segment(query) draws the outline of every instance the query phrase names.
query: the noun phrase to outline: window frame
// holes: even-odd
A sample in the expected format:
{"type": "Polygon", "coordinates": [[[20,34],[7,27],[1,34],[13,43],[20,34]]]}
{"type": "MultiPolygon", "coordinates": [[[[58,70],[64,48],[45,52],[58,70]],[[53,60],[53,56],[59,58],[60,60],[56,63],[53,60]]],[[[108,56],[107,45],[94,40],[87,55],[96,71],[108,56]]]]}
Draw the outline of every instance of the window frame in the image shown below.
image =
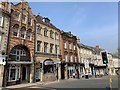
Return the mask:
{"type": "Polygon", "coordinates": [[[41,52],[41,41],[37,41],[37,46],[36,50],[37,52],[41,52]],[[39,45],[39,51],[38,48],[38,43],[39,45]]]}
{"type": "Polygon", "coordinates": [[[0,15],[1,20],[0,23],[1,28],[3,25],[3,16],[0,15]]]}
{"type": "Polygon", "coordinates": [[[53,44],[50,44],[50,52],[52,55],[53,51],[53,44]]]}
{"type": "Polygon", "coordinates": [[[30,28],[27,32],[27,40],[31,40],[32,38],[32,30],[30,28]]]}
{"type": "Polygon", "coordinates": [[[20,19],[20,12],[16,11],[14,13],[14,18],[15,16],[14,20],[19,21],[20,19]],[[15,15],[15,13],[19,14],[17,18],[15,15]]]}
{"type": "Polygon", "coordinates": [[[47,53],[47,47],[48,43],[44,42],[44,53],[47,53]]]}
{"type": "Polygon", "coordinates": [[[18,25],[14,25],[13,30],[13,35],[14,37],[18,37],[18,33],[19,27],[18,25]]]}
{"type": "Polygon", "coordinates": [[[45,28],[44,29],[44,36],[47,37],[48,30],[45,28]]]}
{"type": "Polygon", "coordinates": [[[22,23],[26,24],[26,14],[25,16],[23,13],[22,18],[22,23]],[[23,17],[24,15],[25,17],[23,17]]]}
{"type": "Polygon", "coordinates": [[[16,66],[14,67],[10,66],[9,70],[8,68],[9,72],[8,82],[11,82],[19,80],[20,76],[20,66],[16,66]],[[16,79],[12,80],[11,77],[11,70],[14,69],[15,69],[15,77],[14,78],[16,79]],[[18,74],[18,72],[19,72],[19,73],[18,74]]]}
{"type": "Polygon", "coordinates": [[[25,35],[26,29],[25,28],[21,28],[20,33],[20,37],[23,39],[25,39],[25,35]]]}

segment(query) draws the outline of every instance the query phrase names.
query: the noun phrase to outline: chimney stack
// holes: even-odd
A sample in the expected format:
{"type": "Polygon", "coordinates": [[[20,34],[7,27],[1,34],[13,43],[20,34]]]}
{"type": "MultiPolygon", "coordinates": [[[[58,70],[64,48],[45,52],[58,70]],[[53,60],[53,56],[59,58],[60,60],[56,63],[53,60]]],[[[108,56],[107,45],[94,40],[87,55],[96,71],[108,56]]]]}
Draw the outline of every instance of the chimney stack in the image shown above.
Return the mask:
{"type": "Polygon", "coordinates": [[[77,43],[80,43],[80,39],[81,38],[77,37],[77,43]]]}
{"type": "Polygon", "coordinates": [[[8,11],[8,0],[6,0],[5,3],[4,10],[8,11]]]}
{"type": "Polygon", "coordinates": [[[96,45],[96,49],[99,49],[99,45],[96,45]]]}

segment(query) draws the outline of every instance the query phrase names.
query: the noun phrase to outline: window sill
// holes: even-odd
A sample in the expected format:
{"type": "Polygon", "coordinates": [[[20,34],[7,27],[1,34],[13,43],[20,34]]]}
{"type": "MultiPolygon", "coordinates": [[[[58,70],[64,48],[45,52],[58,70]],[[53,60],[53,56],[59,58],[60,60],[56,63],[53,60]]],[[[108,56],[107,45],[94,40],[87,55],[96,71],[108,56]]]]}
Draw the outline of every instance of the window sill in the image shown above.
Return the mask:
{"type": "Polygon", "coordinates": [[[10,80],[6,82],[14,82],[20,80],[18,79],[14,80],[10,80]]]}

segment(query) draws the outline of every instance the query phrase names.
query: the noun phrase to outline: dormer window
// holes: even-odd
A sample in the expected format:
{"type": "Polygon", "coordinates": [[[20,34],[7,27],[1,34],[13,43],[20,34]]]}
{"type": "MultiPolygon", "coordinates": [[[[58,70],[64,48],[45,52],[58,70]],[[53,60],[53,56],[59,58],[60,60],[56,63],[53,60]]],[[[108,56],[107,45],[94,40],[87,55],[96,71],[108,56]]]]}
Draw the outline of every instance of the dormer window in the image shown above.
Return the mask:
{"type": "Polygon", "coordinates": [[[48,18],[43,18],[43,22],[50,24],[48,23],[50,23],[50,19],[48,18]]]}

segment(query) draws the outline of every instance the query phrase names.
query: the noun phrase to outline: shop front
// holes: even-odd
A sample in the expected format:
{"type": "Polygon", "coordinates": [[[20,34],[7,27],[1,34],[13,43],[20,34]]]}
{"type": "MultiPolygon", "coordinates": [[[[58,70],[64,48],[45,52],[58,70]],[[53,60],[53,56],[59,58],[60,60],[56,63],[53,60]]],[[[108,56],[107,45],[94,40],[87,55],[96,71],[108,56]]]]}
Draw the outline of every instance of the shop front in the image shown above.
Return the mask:
{"type": "Polygon", "coordinates": [[[21,83],[26,83],[30,82],[31,76],[30,77],[31,73],[32,69],[33,71],[33,66],[32,68],[33,62],[31,60],[30,53],[27,47],[22,45],[20,45],[22,46],[18,45],[14,47],[13,47],[10,52],[9,57],[7,64],[7,70],[6,68],[7,72],[6,74],[7,80],[7,85],[13,85],[21,83]]]}
{"type": "Polygon", "coordinates": [[[56,70],[56,64],[55,66],[53,60],[49,59],[46,59],[43,63],[43,81],[52,81],[56,80],[57,76],[56,78],[57,74],[55,73],[57,73],[56,70]]]}

